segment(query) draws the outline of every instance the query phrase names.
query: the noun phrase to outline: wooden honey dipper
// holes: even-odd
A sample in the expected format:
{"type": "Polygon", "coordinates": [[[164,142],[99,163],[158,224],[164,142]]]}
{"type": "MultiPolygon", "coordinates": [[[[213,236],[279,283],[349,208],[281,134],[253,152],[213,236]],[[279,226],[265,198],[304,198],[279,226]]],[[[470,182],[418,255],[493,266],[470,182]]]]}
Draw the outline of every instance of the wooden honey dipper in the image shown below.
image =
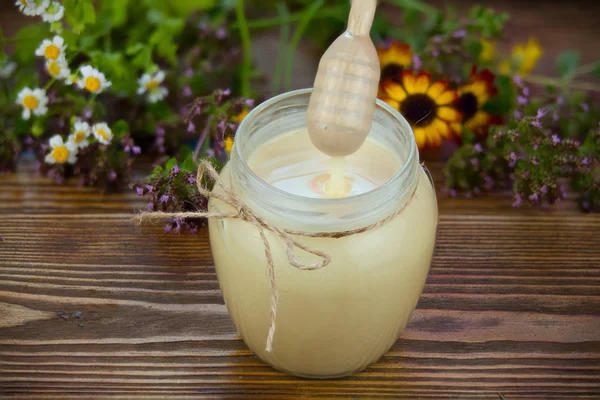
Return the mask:
{"type": "Polygon", "coordinates": [[[352,154],[360,148],[368,135],[371,128],[380,75],[380,66],[376,49],[370,37],[370,32],[378,0],[352,0],[347,30],[335,40],[321,58],[307,112],[308,130],[312,143],[322,152],[333,157],[342,157],[352,154]]]}

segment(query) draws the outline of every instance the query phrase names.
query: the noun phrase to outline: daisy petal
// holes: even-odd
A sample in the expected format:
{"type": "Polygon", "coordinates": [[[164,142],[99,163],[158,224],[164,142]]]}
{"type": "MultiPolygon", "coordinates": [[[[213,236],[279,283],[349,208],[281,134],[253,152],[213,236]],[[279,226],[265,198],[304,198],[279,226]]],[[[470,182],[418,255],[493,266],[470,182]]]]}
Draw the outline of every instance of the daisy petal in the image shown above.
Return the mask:
{"type": "Polygon", "coordinates": [[[420,73],[416,78],[415,80],[414,93],[426,93],[428,88],[429,88],[431,80],[429,74],[425,73],[420,73]]]}
{"type": "Polygon", "coordinates": [[[435,120],[433,125],[434,125],[437,130],[438,134],[443,138],[446,139],[450,138],[451,134],[450,128],[447,123],[442,120],[438,118],[438,119],[435,120]]]}
{"type": "Polygon", "coordinates": [[[404,88],[408,94],[411,94],[415,92],[415,76],[409,71],[405,71],[402,76],[402,80],[404,88]]]}
{"type": "Polygon", "coordinates": [[[395,101],[400,102],[405,99],[407,95],[404,89],[398,84],[392,81],[385,81],[382,86],[384,92],[390,98],[395,101]]]}
{"type": "Polygon", "coordinates": [[[425,128],[415,128],[414,130],[414,134],[417,145],[419,149],[423,149],[425,147],[426,143],[426,135],[425,128]]]}
{"type": "Polygon", "coordinates": [[[386,97],[380,97],[380,99],[392,107],[397,110],[399,110],[400,103],[399,102],[386,97]]]}
{"type": "Polygon", "coordinates": [[[428,95],[435,100],[438,97],[445,91],[447,87],[447,83],[444,81],[439,81],[432,84],[427,92],[428,95]]]}
{"type": "Polygon", "coordinates": [[[451,90],[447,90],[439,96],[437,97],[436,102],[439,105],[443,105],[452,103],[457,99],[457,95],[455,91],[451,90]]]}
{"type": "Polygon", "coordinates": [[[438,112],[437,114],[440,118],[450,122],[456,122],[460,121],[461,117],[461,114],[455,109],[451,107],[445,106],[444,107],[440,107],[438,108],[438,112]]]}

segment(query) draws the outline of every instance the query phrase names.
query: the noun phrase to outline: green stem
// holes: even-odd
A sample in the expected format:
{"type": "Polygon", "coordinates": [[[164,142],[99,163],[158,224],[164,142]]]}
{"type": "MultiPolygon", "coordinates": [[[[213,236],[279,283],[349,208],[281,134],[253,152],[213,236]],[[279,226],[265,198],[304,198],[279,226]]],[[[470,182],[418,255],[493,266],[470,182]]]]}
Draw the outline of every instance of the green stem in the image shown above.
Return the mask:
{"type": "Polygon", "coordinates": [[[543,76],[530,75],[522,77],[523,81],[525,81],[534,84],[549,86],[555,87],[563,89],[574,89],[592,91],[596,91],[600,92],[600,85],[590,82],[574,82],[569,80],[565,80],[558,78],[545,77],[543,76]]]}
{"type": "Polygon", "coordinates": [[[303,13],[302,17],[291,40],[287,56],[287,64],[285,74],[285,90],[288,91],[291,89],[291,80],[294,56],[295,52],[304,33],[313,17],[319,8],[323,6],[324,0],[317,0],[312,3],[303,13]]]}
{"type": "Polygon", "coordinates": [[[281,26],[279,43],[278,46],[278,51],[274,76],[272,83],[272,90],[274,94],[279,94],[282,77],[283,66],[287,61],[288,45],[290,33],[289,18],[289,12],[287,7],[283,1],[277,3],[278,12],[283,17],[283,22],[281,26]]]}
{"type": "MultiPolygon", "coordinates": [[[[304,15],[304,11],[299,11],[301,12],[290,13],[288,17],[281,16],[258,19],[250,21],[247,21],[247,27],[251,29],[255,29],[268,28],[280,26],[287,21],[289,23],[301,21],[304,15]]],[[[315,19],[319,19],[339,16],[348,8],[340,6],[330,7],[322,10],[318,14],[314,16],[315,19]]],[[[240,29],[240,22],[232,24],[232,29],[240,29]]]]}
{"type": "Polygon", "coordinates": [[[583,65],[576,70],[574,74],[574,76],[578,76],[587,74],[599,68],[600,62],[600,61],[596,61],[588,64],[583,65]]]}
{"type": "Polygon", "coordinates": [[[243,53],[243,57],[241,71],[241,95],[245,97],[250,97],[250,76],[252,64],[252,50],[250,34],[244,11],[244,0],[237,0],[236,15],[237,23],[239,26],[240,36],[242,44],[243,53]]]}

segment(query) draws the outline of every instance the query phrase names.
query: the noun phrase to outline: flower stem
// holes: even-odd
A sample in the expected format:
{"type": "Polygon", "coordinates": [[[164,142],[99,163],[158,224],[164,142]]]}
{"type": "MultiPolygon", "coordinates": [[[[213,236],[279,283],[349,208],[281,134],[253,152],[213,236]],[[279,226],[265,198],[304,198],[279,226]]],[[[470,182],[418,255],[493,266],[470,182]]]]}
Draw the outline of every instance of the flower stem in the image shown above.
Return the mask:
{"type": "Polygon", "coordinates": [[[543,76],[530,75],[522,77],[523,81],[525,81],[534,84],[550,86],[565,89],[575,89],[591,91],[596,91],[600,92],[600,85],[590,82],[573,82],[569,80],[565,80],[558,78],[545,77],[543,76]]]}
{"type": "Polygon", "coordinates": [[[201,149],[210,129],[213,117],[213,115],[210,115],[207,120],[203,130],[194,150],[193,157],[194,160],[197,160],[201,149]]]}
{"type": "MultiPolygon", "coordinates": [[[[299,12],[291,13],[287,17],[282,15],[275,17],[265,18],[247,21],[248,28],[253,29],[267,28],[276,27],[286,23],[291,23],[301,21],[304,15],[304,10],[299,12]]],[[[314,16],[315,19],[319,19],[340,16],[348,9],[344,6],[337,6],[324,9],[314,16]]],[[[231,29],[240,29],[240,24],[238,23],[234,23],[231,29]]]]}
{"type": "Polygon", "coordinates": [[[309,24],[318,9],[323,6],[324,0],[317,0],[312,3],[303,13],[302,17],[290,42],[289,49],[287,53],[287,64],[285,74],[285,84],[284,88],[289,91],[291,88],[291,78],[295,51],[309,24]]]}
{"type": "Polygon", "coordinates": [[[251,39],[244,11],[244,0],[237,0],[236,15],[237,22],[239,26],[241,42],[242,42],[243,56],[241,71],[241,86],[240,90],[243,97],[250,97],[250,78],[252,63],[252,52],[251,39]]]}

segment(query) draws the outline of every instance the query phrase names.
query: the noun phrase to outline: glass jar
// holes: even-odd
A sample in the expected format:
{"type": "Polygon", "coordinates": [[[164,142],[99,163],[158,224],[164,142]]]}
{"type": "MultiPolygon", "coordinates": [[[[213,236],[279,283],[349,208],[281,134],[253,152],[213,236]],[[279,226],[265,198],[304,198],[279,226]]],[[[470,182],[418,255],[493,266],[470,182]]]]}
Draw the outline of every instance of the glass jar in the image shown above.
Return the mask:
{"type": "MultiPolygon", "coordinates": [[[[266,231],[273,257],[278,297],[276,327],[271,351],[266,351],[265,345],[270,325],[270,285],[264,245],[258,230],[253,224],[239,219],[209,219],[210,241],[219,284],[231,317],[245,343],[260,358],[277,369],[293,375],[314,378],[329,378],[345,376],[361,370],[379,359],[393,344],[404,328],[421,294],[430,265],[435,243],[438,217],[435,191],[426,171],[421,168],[415,141],[410,125],[396,110],[378,100],[370,135],[400,159],[402,167],[391,180],[371,191],[351,197],[337,199],[305,198],[277,189],[261,179],[250,169],[247,161],[256,149],[270,139],[306,125],[306,113],[311,91],[306,89],[280,95],[261,104],[246,117],[238,129],[230,161],[220,173],[224,185],[229,185],[253,213],[279,228],[304,232],[344,232],[369,226],[397,213],[392,219],[373,229],[337,238],[298,236],[293,238],[310,248],[327,253],[332,261],[321,269],[309,271],[297,269],[289,263],[283,241],[270,231],[266,231]]],[[[210,198],[209,212],[231,212],[232,208],[218,199],[210,198]]],[[[319,261],[314,255],[298,250],[300,260],[307,263],[319,261]]]]}

